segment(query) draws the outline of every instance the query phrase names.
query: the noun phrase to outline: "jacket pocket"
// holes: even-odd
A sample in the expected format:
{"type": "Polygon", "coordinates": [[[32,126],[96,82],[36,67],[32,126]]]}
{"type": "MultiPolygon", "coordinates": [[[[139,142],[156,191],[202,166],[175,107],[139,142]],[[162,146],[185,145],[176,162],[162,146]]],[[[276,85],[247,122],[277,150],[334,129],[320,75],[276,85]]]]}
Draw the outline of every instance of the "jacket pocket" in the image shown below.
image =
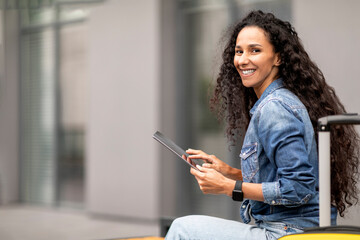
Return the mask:
{"type": "Polygon", "coordinates": [[[259,164],[257,154],[257,143],[253,143],[248,145],[243,146],[243,147],[240,154],[241,162],[242,175],[244,179],[246,182],[250,182],[259,170],[259,164]]]}

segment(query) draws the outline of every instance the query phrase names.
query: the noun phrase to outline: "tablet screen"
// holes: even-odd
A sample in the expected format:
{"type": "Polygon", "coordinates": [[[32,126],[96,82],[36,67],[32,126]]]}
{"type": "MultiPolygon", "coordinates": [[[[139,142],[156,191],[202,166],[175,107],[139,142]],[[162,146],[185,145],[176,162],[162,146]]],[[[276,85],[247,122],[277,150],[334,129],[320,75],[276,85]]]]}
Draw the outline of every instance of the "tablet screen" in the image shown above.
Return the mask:
{"type": "Polygon", "coordinates": [[[186,160],[181,157],[184,155],[187,157],[189,156],[184,150],[177,145],[171,140],[166,137],[161,133],[158,131],[153,134],[153,138],[163,145],[168,149],[178,156],[180,158],[187,164],[193,168],[197,170],[196,165],[202,165],[202,163],[203,161],[199,159],[192,159],[192,164],[190,163],[186,160]]]}

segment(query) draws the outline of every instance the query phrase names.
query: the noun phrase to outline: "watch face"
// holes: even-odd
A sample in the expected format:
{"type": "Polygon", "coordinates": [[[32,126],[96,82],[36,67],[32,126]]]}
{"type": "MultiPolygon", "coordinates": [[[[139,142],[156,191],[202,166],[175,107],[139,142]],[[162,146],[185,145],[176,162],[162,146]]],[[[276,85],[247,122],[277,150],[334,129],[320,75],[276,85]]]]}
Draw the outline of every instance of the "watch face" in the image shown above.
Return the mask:
{"type": "Polygon", "coordinates": [[[234,190],[232,195],[232,199],[235,201],[243,201],[243,192],[238,190],[234,190]]]}

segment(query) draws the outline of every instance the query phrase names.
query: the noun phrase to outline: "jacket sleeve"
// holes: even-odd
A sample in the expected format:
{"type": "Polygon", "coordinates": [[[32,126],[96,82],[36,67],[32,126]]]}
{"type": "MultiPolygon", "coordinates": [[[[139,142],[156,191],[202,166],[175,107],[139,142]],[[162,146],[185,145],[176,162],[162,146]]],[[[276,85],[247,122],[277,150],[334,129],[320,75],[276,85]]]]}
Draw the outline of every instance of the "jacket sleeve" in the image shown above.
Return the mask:
{"type": "Polygon", "coordinates": [[[274,182],[263,182],[262,187],[265,203],[273,205],[299,206],[306,203],[315,193],[315,189],[316,179],[313,166],[309,163],[309,154],[306,148],[304,139],[305,135],[305,126],[300,117],[296,117],[296,112],[284,103],[277,100],[273,100],[268,102],[261,108],[258,121],[258,133],[261,143],[268,158],[277,169],[277,180],[274,182]]]}

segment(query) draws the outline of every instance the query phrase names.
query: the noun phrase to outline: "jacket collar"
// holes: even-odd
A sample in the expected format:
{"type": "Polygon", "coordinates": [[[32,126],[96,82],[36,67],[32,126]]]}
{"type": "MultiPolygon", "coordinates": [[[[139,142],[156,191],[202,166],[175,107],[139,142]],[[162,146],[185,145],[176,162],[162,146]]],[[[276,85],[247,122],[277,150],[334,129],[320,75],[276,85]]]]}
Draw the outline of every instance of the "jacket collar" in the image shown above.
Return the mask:
{"type": "Polygon", "coordinates": [[[265,90],[258,100],[256,102],[250,111],[250,115],[252,116],[258,106],[262,101],[264,99],[269,95],[273,93],[276,90],[284,87],[282,78],[277,78],[279,79],[274,80],[265,90]]]}

